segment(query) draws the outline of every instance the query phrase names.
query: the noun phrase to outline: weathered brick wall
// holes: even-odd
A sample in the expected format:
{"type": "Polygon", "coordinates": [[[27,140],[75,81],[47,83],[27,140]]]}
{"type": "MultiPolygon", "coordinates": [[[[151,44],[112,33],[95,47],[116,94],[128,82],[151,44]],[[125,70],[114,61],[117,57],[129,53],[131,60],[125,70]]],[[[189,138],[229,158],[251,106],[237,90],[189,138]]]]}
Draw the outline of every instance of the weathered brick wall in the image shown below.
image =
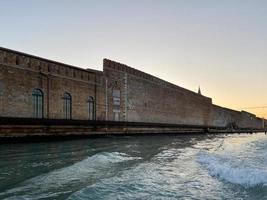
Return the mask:
{"type": "MultiPolygon", "coordinates": [[[[32,98],[31,94],[33,89],[37,87],[41,87],[42,78],[38,78],[34,72],[28,71],[23,70],[10,67],[0,64],[0,77],[1,75],[0,81],[2,86],[1,89],[2,96],[1,97],[1,111],[0,116],[20,117],[32,117],[32,98]],[[29,86],[35,85],[35,87],[29,87],[29,86]]],[[[46,106],[44,109],[46,110],[46,106]]]]}
{"type": "Polygon", "coordinates": [[[210,124],[213,126],[217,126],[222,127],[226,126],[231,123],[236,123],[238,118],[239,118],[240,112],[225,108],[215,105],[213,105],[211,111],[210,124]]]}
{"type": "Polygon", "coordinates": [[[126,106],[125,97],[125,78],[124,73],[117,73],[116,71],[106,68],[104,68],[104,74],[106,78],[106,84],[107,92],[106,96],[107,112],[107,119],[111,121],[115,120],[117,121],[115,118],[115,114],[113,113],[117,112],[118,114],[118,121],[126,121],[125,104],[126,106]],[[113,100],[113,90],[120,91],[119,97],[119,105],[114,105],[113,100]]]}
{"type": "Polygon", "coordinates": [[[146,121],[152,122],[175,123],[187,124],[206,125],[209,110],[210,102],[207,101],[198,96],[193,95],[185,91],[179,89],[171,88],[167,86],[163,86],[160,84],[152,82],[136,76],[128,75],[128,121],[142,121],[145,117],[146,121]]]}
{"type": "Polygon", "coordinates": [[[211,111],[210,124],[213,126],[227,126],[234,123],[235,124],[240,128],[247,128],[251,127],[256,128],[263,128],[263,120],[259,118],[258,118],[253,114],[243,111],[241,112],[222,107],[215,105],[213,105],[211,111]]]}
{"type": "Polygon", "coordinates": [[[172,84],[150,75],[127,66],[116,62],[105,59],[104,62],[104,73],[108,81],[108,96],[109,102],[108,106],[109,120],[114,120],[112,91],[115,87],[121,91],[120,102],[120,119],[123,121],[146,122],[163,123],[168,123],[173,124],[177,123],[182,124],[208,125],[211,103],[211,99],[172,84]]]}
{"type": "Polygon", "coordinates": [[[231,125],[236,125],[241,128],[249,128],[247,127],[260,128],[264,127],[262,119],[258,118],[254,115],[243,111],[241,112],[218,106],[212,104],[212,100],[209,98],[195,93],[170,83],[120,63],[105,59],[103,65],[104,69],[104,74],[107,79],[108,95],[107,93],[108,103],[108,120],[114,120],[114,99],[112,91],[115,89],[120,91],[120,104],[119,108],[120,118],[121,121],[140,122],[164,123],[175,124],[205,125],[223,127],[231,125]]]}
{"type": "Polygon", "coordinates": [[[96,100],[96,115],[97,119],[105,120],[105,108],[103,104],[105,97],[105,88],[103,87],[104,81],[103,73],[98,71],[90,70],[86,70],[59,63],[17,52],[11,51],[1,48],[0,51],[0,116],[17,117],[33,117],[33,102],[32,93],[35,88],[41,89],[44,94],[44,118],[63,118],[63,99],[62,99],[64,92],[70,93],[72,98],[72,119],[89,119],[88,97],[91,96],[96,100]]]}
{"type": "Polygon", "coordinates": [[[246,128],[251,127],[258,128],[262,128],[264,127],[263,120],[263,119],[257,117],[253,114],[249,113],[245,111],[241,111],[240,113],[240,117],[238,123],[239,123],[239,127],[244,127],[246,128]]]}

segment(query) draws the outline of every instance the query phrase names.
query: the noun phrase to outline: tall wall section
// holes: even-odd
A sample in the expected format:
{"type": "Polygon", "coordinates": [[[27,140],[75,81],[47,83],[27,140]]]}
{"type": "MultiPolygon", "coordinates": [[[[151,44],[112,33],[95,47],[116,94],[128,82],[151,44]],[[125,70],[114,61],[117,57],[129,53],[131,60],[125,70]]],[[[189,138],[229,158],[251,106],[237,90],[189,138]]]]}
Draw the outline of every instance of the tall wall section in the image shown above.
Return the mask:
{"type": "Polygon", "coordinates": [[[109,120],[114,120],[118,119],[122,121],[139,122],[165,123],[174,124],[208,125],[211,106],[211,99],[162,80],[158,78],[117,62],[105,59],[104,62],[104,74],[107,79],[108,95],[108,116],[109,120]]]}
{"type": "Polygon", "coordinates": [[[142,122],[161,123],[176,124],[197,125],[223,127],[236,128],[264,128],[264,121],[253,114],[243,111],[241,112],[218,106],[212,104],[212,99],[172,84],[151,75],[135,69],[123,64],[106,59],[104,59],[103,65],[103,69],[106,80],[107,94],[108,120],[136,122],[142,122]]]}
{"type": "Polygon", "coordinates": [[[41,58],[3,48],[0,48],[0,116],[5,117],[33,117],[33,99],[32,94],[34,89],[40,89],[43,93],[44,97],[43,108],[44,106],[43,115],[44,118],[60,119],[64,118],[63,107],[63,96],[65,92],[70,93],[72,100],[72,119],[88,119],[89,115],[88,110],[88,98],[92,96],[96,104],[95,114],[97,119],[105,120],[105,108],[103,104],[105,100],[105,88],[101,86],[104,82],[103,73],[99,71],[91,70],[87,70],[41,58]]]}

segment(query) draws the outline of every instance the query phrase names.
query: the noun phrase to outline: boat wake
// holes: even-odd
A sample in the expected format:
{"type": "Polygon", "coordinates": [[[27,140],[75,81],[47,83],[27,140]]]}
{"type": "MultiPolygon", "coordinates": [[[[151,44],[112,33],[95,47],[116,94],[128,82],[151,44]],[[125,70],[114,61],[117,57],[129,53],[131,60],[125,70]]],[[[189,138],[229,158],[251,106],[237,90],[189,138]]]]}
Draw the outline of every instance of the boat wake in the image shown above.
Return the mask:
{"type": "Polygon", "coordinates": [[[235,162],[235,158],[230,156],[224,156],[213,154],[206,152],[200,152],[197,156],[197,161],[206,168],[211,176],[217,177],[222,180],[224,180],[231,183],[240,185],[244,187],[253,187],[259,185],[266,186],[267,184],[267,170],[263,169],[256,169],[251,167],[247,167],[243,165],[245,164],[239,163],[239,164],[235,162]]]}

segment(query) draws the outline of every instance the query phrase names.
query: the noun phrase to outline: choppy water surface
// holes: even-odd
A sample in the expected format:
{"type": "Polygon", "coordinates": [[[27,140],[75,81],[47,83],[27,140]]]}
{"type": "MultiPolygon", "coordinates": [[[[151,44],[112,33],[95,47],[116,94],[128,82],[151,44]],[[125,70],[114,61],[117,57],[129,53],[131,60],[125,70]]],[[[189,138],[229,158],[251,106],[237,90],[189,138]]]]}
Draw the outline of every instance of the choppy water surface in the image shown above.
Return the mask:
{"type": "Polygon", "coordinates": [[[112,137],[59,142],[16,144],[0,144],[0,199],[67,199],[72,200],[77,199],[81,200],[88,199],[184,199],[267,199],[267,135],[259,133],[251,135],[246,134],[222,135],[159,136],[148,136],[112,137]]]}

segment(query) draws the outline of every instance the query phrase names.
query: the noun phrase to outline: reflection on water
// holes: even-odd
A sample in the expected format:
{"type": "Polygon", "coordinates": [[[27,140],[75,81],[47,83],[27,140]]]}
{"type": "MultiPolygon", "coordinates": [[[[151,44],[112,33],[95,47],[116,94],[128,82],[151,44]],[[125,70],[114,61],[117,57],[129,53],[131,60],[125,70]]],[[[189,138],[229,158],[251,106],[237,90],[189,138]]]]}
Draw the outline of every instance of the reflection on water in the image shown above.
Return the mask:
{"type": "Polygon", "coordinates": [[[168,135],[113,137],[100,138],[58,142],[41,143],[7,144],[0,144],[0,199],[178,199],[262,199],[267,198],[267,136],[263,134],[245,135],[185,135],[174,136],[168,135]]]}

